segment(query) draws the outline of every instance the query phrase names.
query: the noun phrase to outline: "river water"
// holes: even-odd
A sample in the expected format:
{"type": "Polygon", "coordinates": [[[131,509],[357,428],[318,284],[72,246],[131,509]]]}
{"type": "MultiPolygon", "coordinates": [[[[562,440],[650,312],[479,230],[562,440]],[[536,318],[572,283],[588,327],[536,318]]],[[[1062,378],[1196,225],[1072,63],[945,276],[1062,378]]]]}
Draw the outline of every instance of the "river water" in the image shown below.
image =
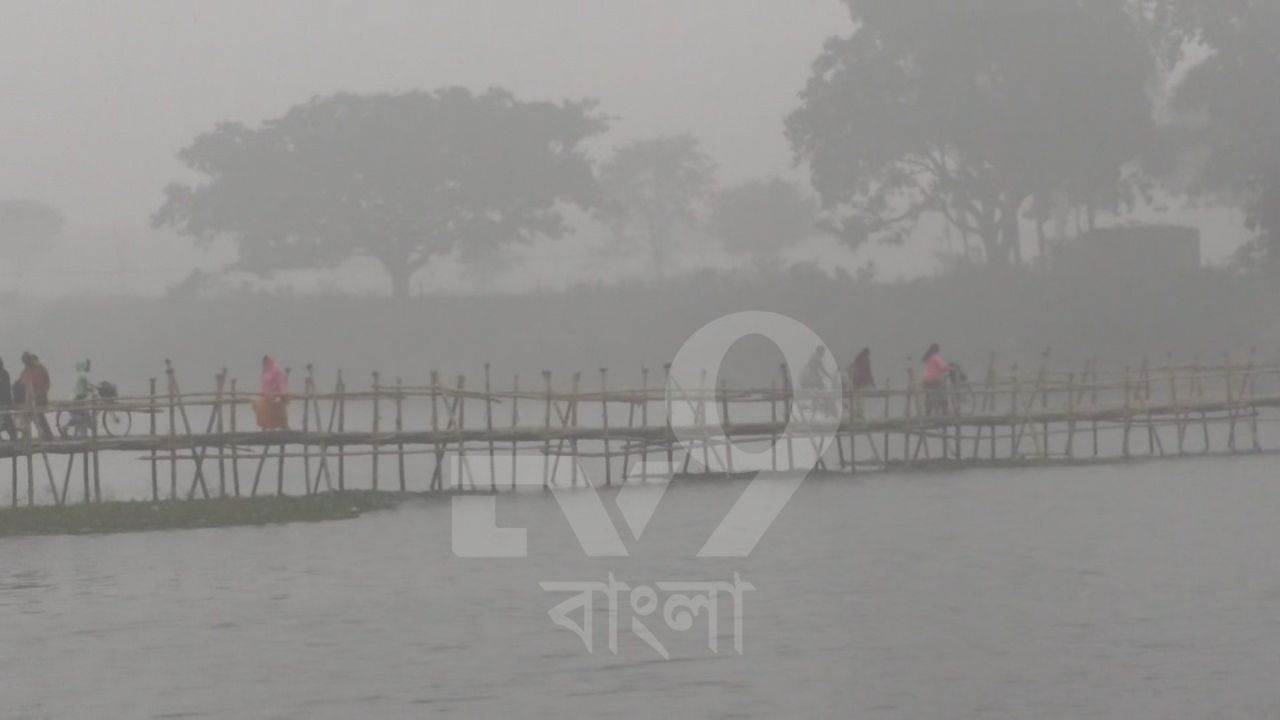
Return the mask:
{"type": "Polygon", "coordinates": [[[638,541],[619,514],[614,493],[602,497],[630,556],[589,559],[554,499],[535,492],[497,500],[499,525],[528,528],[528,558],[466,560],[452,551],[450,501],[418,501],[395,511],[334,523],[84,537],[47,537],[0,540],[0,715],[7,718],[69,718],[636,717],[1079,718],[1280,718],[1280,480],[1269,457],[1116,466],[808,479],[747,558],[701,560],[695,555],[747,484],[707,481],[670,486],[638,541]],[[633,586],[673,580],[744,581],[755,587],[741,595],[742,653],[733,649],[732,604],[721,597],[717,653],[709,649],[704,615],[683,634],[654,614],[645,621],[670,660],[626,626],[637,615],[624,606],[615,655],[607,646],[607,612],[597,602],[592,654],[574,632],[553,622],[548,612],[568,596],[539,587],[549,581],[606,581],[610,575],[633,586]]]}

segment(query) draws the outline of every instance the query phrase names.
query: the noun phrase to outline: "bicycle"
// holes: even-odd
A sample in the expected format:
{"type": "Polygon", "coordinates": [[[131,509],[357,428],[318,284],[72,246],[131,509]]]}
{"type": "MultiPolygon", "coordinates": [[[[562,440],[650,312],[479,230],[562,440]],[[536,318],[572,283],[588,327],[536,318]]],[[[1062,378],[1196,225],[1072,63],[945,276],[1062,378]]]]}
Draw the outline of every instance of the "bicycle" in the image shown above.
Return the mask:
{"type": "Polygon", "coordinates": [[[70,408],[59,410],[56,417],[56,427],[62,437],[82,437],[91,435],[96,424],[100,421],[103,430],[109,437],[119,437],[128,435],[132,426],[132,416],[129,410],[123,408],[112,402],[118,398],[118,392],[114,384],[105,381],[95,386],[90,386],[90,395],[79,401],[94,405],[92,407],[70,408]]]}
{"type": "Polygon", "coordinates": [[[963,368],[957,363],[953,363],[950,369],[933,386],[926,385],[925,416],[944,415],[968,416],[972,414],[976,406],[976,394],[963,368]]]}

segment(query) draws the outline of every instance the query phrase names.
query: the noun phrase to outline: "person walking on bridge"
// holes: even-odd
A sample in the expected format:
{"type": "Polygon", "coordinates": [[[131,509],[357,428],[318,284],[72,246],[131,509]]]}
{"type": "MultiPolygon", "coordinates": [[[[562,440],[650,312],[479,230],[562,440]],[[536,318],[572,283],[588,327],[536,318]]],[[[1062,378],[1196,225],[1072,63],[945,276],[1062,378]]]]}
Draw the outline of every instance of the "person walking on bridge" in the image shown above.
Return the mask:
{"type": "Polygon", "coordinates": [[[860,391],[875,387],[875,382],[873,378],[869,348],[864,347],[857,355],[850,369],[850,380],[852,392],[849,396],[850,412],[848,416],[862,420],[864,416],[860,391]]]}
{"type": "Polygon", "coordinates": [[[925,390],[925,415],[945,415],[947,411],[947,398],[946,383],[953,369],[951,365],[941,356],[939,343],[931,343],[923,359],[924,364],[923,383],[925,390]]]}
{"type": "Polygon", "coordinates": [[[801,384],[802,396],[808,401],[803,405],[807,405],[812,413],[820,412],[828,417],[834,417],[836,413],[835,399],[828,396],[829,388],[835,388],[835,379],[827,367],[826,352],[826,347],[820,345],[814,350],[801,375],[801,384]]]}
{"type": "Polygon", "coordinates": [[[33,418],[42,439],[48,439],[52,437],[52,430],[42,409],[47,407],[51,383],[50,376],[47,369],[41,362],[37,356],[29,352],[23,352],[22,359],[24,368],[18,382],[23,385],[25,398],[32,400],[36,410],[33,418]]]}
{"type": "Polygon", "coordinates": [[[855,359],[852,367],[851,378],[852,389],[857,390],[875,387],[875,382],[873,376],[869,348],[863,348],[858,354],[855,359]]]}
{"type": "Polygon", "coordinates": [[[288,383],[286,373],[270,355],[264,355],[262,359],[262,370],[260,382],[260,396],[254,402],[258,426],[263,430],[288,430],[287,404],[288,400],[288,383]]]}

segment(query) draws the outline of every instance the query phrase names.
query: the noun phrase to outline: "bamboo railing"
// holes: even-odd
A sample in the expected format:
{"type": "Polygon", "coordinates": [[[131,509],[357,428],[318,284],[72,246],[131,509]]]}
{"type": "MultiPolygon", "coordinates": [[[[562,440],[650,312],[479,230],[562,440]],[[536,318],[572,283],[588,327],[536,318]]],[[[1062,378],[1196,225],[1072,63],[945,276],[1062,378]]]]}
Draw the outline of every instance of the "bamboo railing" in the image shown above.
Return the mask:
{"type": "Polygon", "coordinates": [[[1254,350],[1213,363],[1142,360],[1138,366],[1104,370],[1092,359],[1077,370],[1053,369],[1047,350],[1030,373],[1014,364],[1002,372],[993,354],[982,372],[948,385],[931,399],[907,360],[900,381],[867,388],[799,388],[785,364],[769,387],[734,388],[703,373],[696,387],[680,387],[666,368],[659,384],[641,367],[637,386],[628,387],[603,367],[590,388],[577,372],[558,387],[551,372],[543,370],[540,388],[515,377],[502,389],[486,363],[478,390],[459,374],[451,384],[433,370],[424,386],[372,375],[366,388],[350,390],[339,370],[329,392],[320,392],[315,367],[307,364],[290,400],[290,430],[255,431],[250,410],[255,397],[241,391],[225,369],[215,375],[211,390],[185,392],[170,361],[142,395],[55,403],[0,409],[13,431],[0,440],[0,458],[10,458],[9,502],[103,502],[102,457],[111,459],[114,473],[135,477],[149,472],[149,486],[129,499],[166,500],[368,490],[402,492],[490,492],[522,484],[517,459],[534,456],[543,488],[648,481],[668,472],[733,475],[750,471],[805,472],[814,469],[843,472],[935,466],[1091,462],[1266,450],[1280,402],[1280,363],[1262,363],[1254,350]],[[73,413],[93,419],[65,437],[56,430],[73,413]],[[81,489],[73,493],[71,484],[78,463],[81,489]],[[54,432],[40,433],[41,416],[54,432]],[[672,427],[672,417],[690,419],[672,427]]]}

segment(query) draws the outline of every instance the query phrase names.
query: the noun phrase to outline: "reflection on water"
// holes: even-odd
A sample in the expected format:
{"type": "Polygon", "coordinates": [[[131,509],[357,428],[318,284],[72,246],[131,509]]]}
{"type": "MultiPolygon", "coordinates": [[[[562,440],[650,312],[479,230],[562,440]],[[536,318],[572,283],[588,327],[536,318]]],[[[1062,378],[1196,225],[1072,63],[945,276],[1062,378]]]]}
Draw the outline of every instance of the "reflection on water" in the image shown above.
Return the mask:
{"type": "Polygon", "coordinates": [[[464,561],[451,554],[449,502],[423,501],[395,512],[335,523],[88,537],[26,538],[0,541],[0,674],[5,678],[4,717],[311,718],[462,716],[662,716],[931,718],[1114,717],[1276,717],[1280,711],[1274,680],[1280,665],[1279,485],[1265,457],[1137,466],[808,481],[747,560],[699,560],[693,557],[744,486],[711,481],[670,489],[638,542],[608,495],[604,500],[631,553],[627,558],[586,558],[553,499],[536,494],[499,499],[500,525],[528,527],[530,558],[464,561]],[[611,572],[629,582],[731,578],[735,571],[757,588],[745,598],[744,655],[671,637],[672,661],[663,661],[644,643],[621,633],[617,655],[599,647],[589,656],[576,636],[552,623],[547,613],[559,598],[538,588],[541,581],[602,580],[611,572]]]}

